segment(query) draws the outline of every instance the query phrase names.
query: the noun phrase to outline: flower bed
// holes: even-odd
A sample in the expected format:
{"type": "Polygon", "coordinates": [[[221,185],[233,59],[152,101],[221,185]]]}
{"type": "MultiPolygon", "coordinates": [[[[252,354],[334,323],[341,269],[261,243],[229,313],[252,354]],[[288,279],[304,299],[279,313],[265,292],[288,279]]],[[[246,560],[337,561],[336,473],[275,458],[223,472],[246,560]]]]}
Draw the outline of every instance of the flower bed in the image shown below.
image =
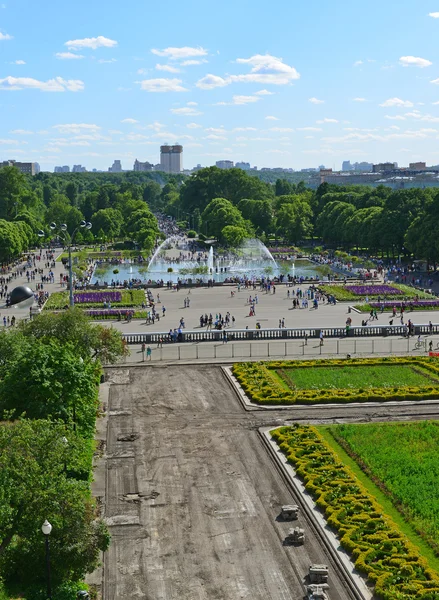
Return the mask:
{"type": "Polygon", "coordinates": [[[392,286],[386,285],[351,285],[349,286],[344,286],[345,290],[355,295],[366,296],[371,296],[402,295],[405,293],[397,288],[392,286]]]}
{"type": "Polygon", "coordinates": [[[269,405],[345,403],[364,402],[403,401],[434,399],[439,398],[439,363],[435,358],[425,357],[400,357],[396,358],[376,358],[344,360],[292,361],[280,361],[265,363],[238,363],[233,366],[233,373],[243,389],[252,402],[269,405]],[[283,370],[291,372],[292,369],[315,369],[321,367],[337,368],[352,367],[374,367],[386,365],[403,365],[417,368],[421,373],[425,371],[426,385],[397,385],[393,387],[372,387],[316,388],[300,389],[292,387],[289,381],[279,376],[278,371],[283,370]]]}
{"type": "Polygon", "coordinates": [[[359,481],[350,469],[341,462],[336,454],[314,427],[296,424],[290,427],[283,427],[271,432],[273,437],[294,467],[298,476],[304,481],[307,490],[327,517],[327,523],[339,533],[341,546],[351,555],[357,569],[366,575],[374,585],[376,595],[384,600],[435,600],[439,598],[439,574],[429,568],[427,561],[421,557],[417,548],[400,531],[393,521],[383,513],[382,507],[359,481]]]}
{"type": "Polygon", "coordinates": [[[74,304],[86,304],[99,303],[110,302],[112,303],[121,302],[122,298],[122,295],[120,291],[106,291],[102,292],[74,292],[74,304]]]}
{"type": "Polygon", "coordinates": [[[439,299],[437,300],[414,300],[403,303],[399,301],[395,302],[383,301],[385,302],[372,302],[367,304],[357,305],[353,307],[361,312],[369,312],[373,309],[380,310],[384,304],[384,311],[392,311],[394,306],[399,312],[404,303],[404,310],[409,312],[412,311],[439,310],[439,299]]]}
{"type": "Polygon", "coordinates": [[[90,317],[95,320],[119,320],[119,316],[123,320],[127,320],[128,315],[129,316],[134,319],[146,319],[147,315],[147,311],[136,311],[132,309],[127,310],[125,309],[108,309],[98,310],[89,310],[85,311],[86,315],[90,317]]]}
{"type": "MultiPolygon", "coordinates": [[[[128,290],[125,289],[120,291],[88,292],[75,292],[74,299],[77,295],[84,296],[91,296],[93,299],[95,294],[119,294],[120,300],[109,300],[109,297],[105,296],[105,299],[99,301],[93,300],[79,303],[75,303],[80,309],[103,308],[103,303],[109,301],[116,306],[113,308],[132,307],[141,306],[145,299],[145,294],[142,289],[128,290]]],[[[69,305],[69,291],[63,292],[56,292],[50,295],[48,300],[45,306],[45,310],[60,310],[69,305]]]]}
{"type": "Polygon", "coordinates": [[[436,299],[433,295],[403,284],[392,284],[391,286],[383,285],[362,285],[352,286],[330,285],[320,285],[319,289],[324,295],[332,296],[338,301],[360,301],[359,296],[366,295],[373,301],[377,300],[378,298],[383,299],[388,296],[398,296],[398,300],[411,299],[419,298],[420,299],[436,299]],[[384,292],[384,288],[398,290],[398,293],[392,292],[384,292]],[[368,289],[368,292],[363,294],[357,290],[368,289]],[[358,293],[353,292],[351,288],[356,288],[358,293]]]}

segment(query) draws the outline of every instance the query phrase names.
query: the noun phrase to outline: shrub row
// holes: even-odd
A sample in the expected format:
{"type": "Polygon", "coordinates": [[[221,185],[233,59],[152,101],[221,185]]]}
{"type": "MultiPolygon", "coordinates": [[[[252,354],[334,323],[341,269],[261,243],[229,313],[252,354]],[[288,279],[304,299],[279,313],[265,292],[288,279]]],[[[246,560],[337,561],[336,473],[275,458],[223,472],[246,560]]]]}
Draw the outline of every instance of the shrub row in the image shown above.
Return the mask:
{"type": "Polygon", "coordinates": [[[343,464],[314,427],[296,424],[290,427],[283,427],[270,433],[295,468],[298,476],[304,481],[306,489],[313,497],[326,516],[328,524],[338,532],[341,546],[351,555],[357,569],[368,577],[375,587],[375,594],[383,600],[439,600],[439,574],[429,568],[427,561],[420,555],[418,550],[399,530],[390,518],[383,513],[383,509],[359,481],[348,467],[343,464]]]}
{"type": "MultiPolygon", "coordinates": [[[[324,294],[334,296],[337,301],[360,301],[359,294],[352,291],[348,287],[344,287],[340,285],[320,285],[319,290],[324,294]]],[[[398,299],[401,300],[407,299],[409,300],[417,297],[423,299],[434,299],[435,297],[421,290],[402,284],[397,284],[392,282],[391,287],[399,291],[398,299]]],[[[371,300],[377,300],[379,296],[382,301],[386,296],[386,295],[379,291],[384,286],[376,285],[376,293],[370,292],[367,297],[371,300]]],[[[394,300],[394,296],[387,296],[388,300],[394,300]]],[[[354,286],[358,288],[361,286],[354,286]]],[[[367,287],[371,287],[369,284],[367,287]]]]}
{"type": "Polygon", "coordinates": [[[277,369],[332,367],[337,368],[349,366],[371,366],[391,364],[400,365],[419,366],[439,377],[439,364],[436,358],[424,357],[387,357],[385,358],[373,358],[341,360],[295,361],[276,361],[267,363],[238,363],[233,365],[233,374],[249,398],[254,402],[260,404],[278,405],[283,404],[317,404],[391,401],[411,401],[431,399],[436,399],[439,394],[439,388],[432,385],[420,386],[382,387],[359,389],[348,388],[340,389],[291,389],[284,385],[272,372],[277,369]]]}

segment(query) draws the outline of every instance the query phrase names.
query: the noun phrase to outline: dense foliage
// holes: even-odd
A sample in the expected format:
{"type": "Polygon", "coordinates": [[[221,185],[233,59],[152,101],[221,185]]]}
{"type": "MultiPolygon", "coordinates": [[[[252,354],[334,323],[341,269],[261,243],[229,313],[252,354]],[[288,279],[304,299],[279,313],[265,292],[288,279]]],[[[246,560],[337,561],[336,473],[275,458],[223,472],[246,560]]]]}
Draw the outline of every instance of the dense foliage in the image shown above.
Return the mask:
{"type": "Polygon", "coordinates": [[[396,358],[372,358],[343,360],[335,359],[311,361],[278,361],[259,363],[236,363],[233,367],[233,374],[249,398],[255,403],[271,405],[370,402],[433,399],[437,398],[439,382],[439,366],[436,359],[420,357],[401,357],[396,358]],[[352,369],[359,369],[358,375],[352,376],[352,369]],[[325,369],[321,377],[318,373],[318,369],[325,369]],[[377,379],[372,379],[375,372],[377,379]],[[382,370],[388,367],[389,371],[382,370]]]}
{"type": "Polygon", "coordinates": [[[439,261],[439,192],[434,188],[391,191],[389,187],[340,186],[323,183],[315,190],[308,189],[303,182],[295,183],[286,174],[274,181],[273,176],[259,177],[239,169],[222,170],[215,167],[203,168],[190,177],[167,175],[163,173],[88,173],[56,174],[42,173],[32,178],[23,175],[13,167],[0,168],[0,261],[15,256],[35,242],[35,232],[42,227],[49,234],[48,223],[66,223],[71,231],[84,219],[93,223],[92,231],[78,231],[77,242],[106,241],[121,238],[134,241],[147,253],[152,250],[158,233],[156,220],[151,211],[161,211],[176,218],[197,232],[216,237],[226,245],[239,245],[244,238],[255,234],[262,238],[275,234],[289,244],[294,244],[307,237],[316,236],[332,247],[365,249],[372,253],[395,255],[411,253],[431,262],[439,261]]]}
{"type": "Polygon", "coordinates": [[[73,310],[58,315],[42,316],[17,328],[0,332],[0,579],[9,593],[31,598],[38,597],[39,590],[45,590],[44,543],[41,526],[46,518],[54,526],[50,538],[54,599],[66,597],[77,589],[77,582],[98,566],[99,553],[108,547],[109,535],[91,496],[90,486],[94,445],[95,424],[99,406],[98,393],[101,370],[101,359],[113,362],[125,353],[120,334],[112,330],[93,325],[80,312],[73,310]]]}
{"type": "MultiPolygon", "coordinates": [[[[437,600],[439,596],[439,575],[428,567],[427,561],[419,555],[419,551],[401,532],[392,520],[385,515],[382,507],[359,481],[350,469],[341,462],[338,457],[315,428],[304,425],[294,425],[272,431],[272,435],[295,469],[297,474],[305,483],[306,490],[313,496],[317,504],[325,514],[329,525],[338,531],[341,545],[351,556],[357,569],[368,577],[369,581],[374,584],[376,596],[384,600],[437,600]]],[[[395,448],[400,444],[395,440],[395,448]]]]}
{"type": "Polygon", "coordinates": [[[439,545],[437,541],[439,532],[439,496],[431,491],[437,486],[439,474],[439,422],[418,422],[416,423],[383,423],[360,425],[341,425],[330,429],[335,438],[373,479],[390,497],[403,514],[439,553],[439,545]]]}

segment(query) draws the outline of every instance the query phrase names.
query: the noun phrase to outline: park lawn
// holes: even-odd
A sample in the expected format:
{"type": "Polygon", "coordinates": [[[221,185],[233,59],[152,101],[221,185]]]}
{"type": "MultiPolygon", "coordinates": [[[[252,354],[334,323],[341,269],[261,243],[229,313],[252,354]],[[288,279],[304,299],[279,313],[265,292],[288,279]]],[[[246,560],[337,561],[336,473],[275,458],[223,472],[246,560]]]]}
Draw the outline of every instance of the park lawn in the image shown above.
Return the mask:
{"type": "Polygon", "coordinates": [[[360,425],[341,425],[328,428],[333,437],[356,462],[359,467],[374,481],[398,509],[405,519],[428,543],[439,556],[438,536],[439,532],[439,420],[407,423],[380,423],[360,425]]]}
{"type": "MultiPolygon", "coordinates": [[[[316,428],[327,443],[337,455],[340,461],[350,469],[361,483],[370,493],[383,508],[385,512],[395,523],[398,527],[410,540],[419,550],[433,569],[439,570],[439,559],[432,547],[424,537],[417,531],[414,523],[401,514],[389,496],[382,488],[379,481],[373,480],[366,474],[355,460],[350,455],[343,446],[345,445],[337,432],[338,426],[320,426],[316,428]],[[335,438],[336,438],[343,442],[342,447],[335,438]]],[[[356,427],[360,429],[358,436],[361,435],[361,428],[369,427],[369,425],[355,425],[351,427],[356,427]]],[[[396,424],[388,424],[391,427],[396,424]]],[[[399,448],[396,444],[394,448],[399,448]]]]}
{"type": "MultiPolygon", "coordinates": [[[[145,294],[143,289],[127,290],[121,290],[122,298],[121,302],[113,302],[111,305],[114,309],[141,306],[144,301],[145,303],[145,294]]],[[[50,295],[50,296],[44,307],[47,310],[60,310],[69,304],[69,291],[63,292],[56,292],[50,295]]],[[[74,304],[76,306],[84,309],[93,308],[103,308],[103,302],[91,302],[89,303],[74,304]]],[[[93,291],[93,288],[89,288],[85,291],[93,291]]],[[[108,291],[113,291],[109,289],[108,291]]]]}
{"type": "Polygon", "coordinates": [[[439,378],[433,377],[432,373],[425,372],[419,367],[414,368],[410,365],[390,365],[346,366],[337,368],[325,367],[320,367],[312,369],[295,368],[291,369],[286,368],[277,370],[279,376],[289,387],[297,389],[340,389],[385,388],[394,388],[405,386],[439,385],[439,378]]]}

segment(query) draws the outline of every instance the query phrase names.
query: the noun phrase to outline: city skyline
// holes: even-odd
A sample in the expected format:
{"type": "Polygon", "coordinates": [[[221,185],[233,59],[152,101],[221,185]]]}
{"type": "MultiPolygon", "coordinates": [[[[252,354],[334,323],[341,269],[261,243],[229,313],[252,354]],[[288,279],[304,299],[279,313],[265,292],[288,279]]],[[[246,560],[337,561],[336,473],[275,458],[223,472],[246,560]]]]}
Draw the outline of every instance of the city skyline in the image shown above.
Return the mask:
{"type": "Polygon", "coordinates": [[[189,0],[183,7],[175,1],[155,8],[154,19],[164,26],[145,31],[150,13],[146,6],[137,6],[135,19],[121,14],[119,2],[97,0],[92,4],[79,0],[66,20],[53,0],[48,0],[35,12],[29,0],[2,3],[0,10],[0,47],[3,59],[0,74],[0,100],[3,117],[0,127],[0,160],[39,162],[42,170],[53,171],[55,166],[78,163],[106,171],[115,158],[131,166],[135,159],[156,165],[159,144],[184,145],[184,166],[209,165],[219,161],[249,162],[260,167],[307,168],[316,163],[339,169],[343,161],[380,163],[391,160],[403,165],[424,160],[431,165],[439,164],[439,57],[435,42],[439,29],[438,6],[431,1],[420,7],[403,0],[397,8],[372,1],[366,8],[341,2],[336,10],[321,4],[317,20],[309,7],[282,3],[275,12],[259,11],[262,1],[250,5],[224,2],[215,15],[215,28],[195,0],[189,0]],[[245,33],[243,25],[252,21],[251,33],[245,33]]]}

